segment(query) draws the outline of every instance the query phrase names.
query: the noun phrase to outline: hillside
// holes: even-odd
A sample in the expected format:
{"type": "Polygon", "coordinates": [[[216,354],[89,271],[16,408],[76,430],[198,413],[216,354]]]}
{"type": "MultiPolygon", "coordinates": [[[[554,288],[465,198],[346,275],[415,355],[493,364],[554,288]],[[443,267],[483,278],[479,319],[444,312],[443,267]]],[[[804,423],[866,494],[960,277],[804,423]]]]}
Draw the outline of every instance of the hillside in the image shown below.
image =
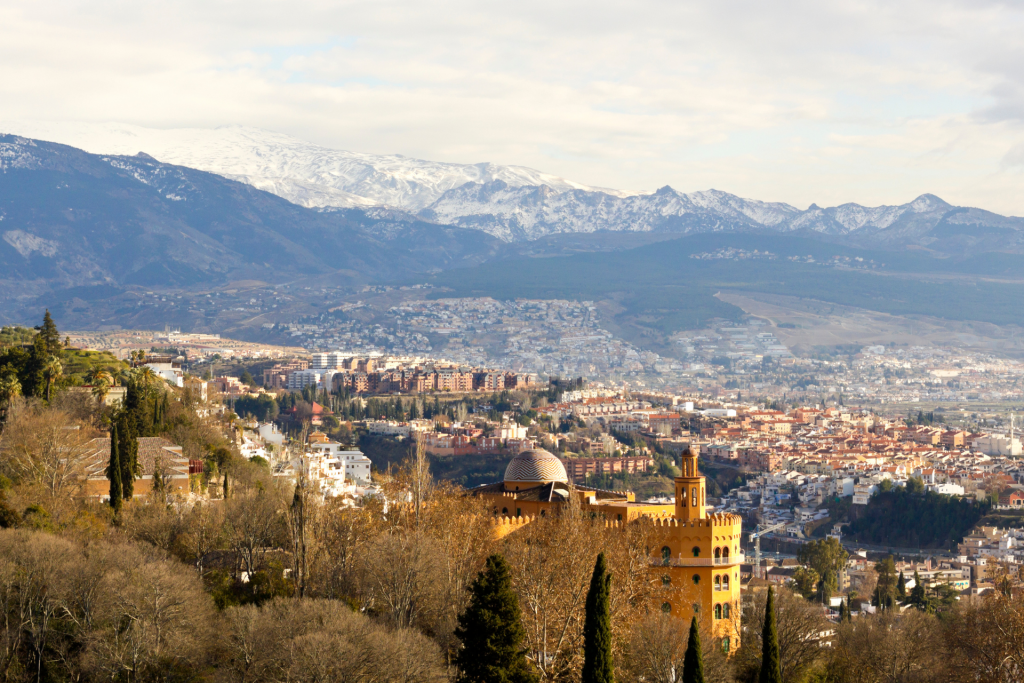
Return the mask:
{"type": "Polygon", "coordinates": [[[744,231],[796,234],[852,246],[897,251],[912,246],[951,256],[999,252],[1024,253],[1024,219],[1001,216],[981,209],[954,206],[928,193],[904,204],[870,207],[852,203],[823,208],[813,204],[805,210],[783,203],[744,198],[719,190],[684,192],[669,187],[643,192],[598,188],[525,167],[490,163],[449,163],[410,158],[399,154],[372,154],[331,149],[271,131],[235,126],[207,129],[161,130],[121,124],[43,123],[0,122],[0,130],[72,144],[94,153],[132,155],[143,151],[164,162],[205,170],[271,192],[301,206],[323,208],[389,207],[430,221],[486,233],[509,243],[520,243],[551,235],[589,235],[597,232],[693,234],[744,231]]]}
{"type": "Polygon", "coordinates": [[[98,286],[188,287],[251,279],[278,282],[301,275],[329,275],[341,281],[358,281],[479,262],[497,249],[498,241],[482,233],[438,225],[387,212],[368,213],[354,209],[323,213],[294,205],[274,195],[211,173],[161,163],[144,154],[128,157],[92,155],[63,145],[0,135],[0,268],[4,293],[12,297],[69,287],[98,286]]]}

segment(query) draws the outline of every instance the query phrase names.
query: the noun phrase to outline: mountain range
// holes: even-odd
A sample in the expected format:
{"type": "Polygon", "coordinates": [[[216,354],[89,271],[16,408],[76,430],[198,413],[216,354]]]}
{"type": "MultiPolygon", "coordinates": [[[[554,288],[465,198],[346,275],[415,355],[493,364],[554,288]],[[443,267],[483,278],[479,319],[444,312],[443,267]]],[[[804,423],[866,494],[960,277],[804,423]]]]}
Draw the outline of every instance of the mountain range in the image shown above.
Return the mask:
{"type": "Polygon", "coordinates": [[[812,204],[805,211],[784,203],[746,199],[718,190],[685,193],[666,186],[654,192],[621,191],[589,186],[528,168],[487,163],[459,164],[425,161],[397,155],[378,155],[332,150],[285,135],[248,127],[162,130],[119,124],[48,123],[0,123],[0,130],[60,141],[94,153],[125,156],[142,152],[165,163],[206,171],[273,193],[297,205],[331,214],[340,209],[363,210],[369,223],[410,224],[421,221],[484,232],[507,243],[526,242],[550,235],[606,232],[687,234],[734,231],[794,233],[859,247],[898,249],[920,247],[946,257],[991,251],[1024,252],[1024,219],[1000,216],[977,208],[956,207],[930,194],[898,206],[866,207],[851,203],[825,209],[812,204]]]}
{"type": "Polygon", "coordinates": [[[87,286],[208,286],[245,279],[279,282],[292,278],[322,275],[342,281],[366,281],[478,263],[494,256],[502,243],[485,233],[418,220],[403,214],[395,220],[386,209],[370,213],[353,209],[323,212],[299,206],[257,188],[207,172],[163,163],[143,153],[133,156],[93,155],[69,146],[0,134],[0,298],[15,298],[61,288],[87,286]]]}

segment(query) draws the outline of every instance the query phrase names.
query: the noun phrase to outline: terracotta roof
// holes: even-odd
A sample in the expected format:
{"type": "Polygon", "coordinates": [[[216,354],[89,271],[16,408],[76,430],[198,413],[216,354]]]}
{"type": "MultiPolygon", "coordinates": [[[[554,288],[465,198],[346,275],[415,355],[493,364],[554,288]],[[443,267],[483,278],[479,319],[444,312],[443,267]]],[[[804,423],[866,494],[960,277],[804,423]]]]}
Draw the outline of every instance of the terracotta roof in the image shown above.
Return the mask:
{"type": "MultiPolygon", "coordinates": [[[[181,447],[162,437],[139,437],[138,457],[143,476],[152,476],[155,462],[160,459],[164,468],[169,471],[172,477],[183,476],[187,478],[189,471],[188,459],[183,456],[181,447]]],[[[90,452],[86,460],[85,470],[88,478],[105,478],[105,471],[109,461],[111,444],[109,437],[94,438],[87,446],[90,452]]]]}

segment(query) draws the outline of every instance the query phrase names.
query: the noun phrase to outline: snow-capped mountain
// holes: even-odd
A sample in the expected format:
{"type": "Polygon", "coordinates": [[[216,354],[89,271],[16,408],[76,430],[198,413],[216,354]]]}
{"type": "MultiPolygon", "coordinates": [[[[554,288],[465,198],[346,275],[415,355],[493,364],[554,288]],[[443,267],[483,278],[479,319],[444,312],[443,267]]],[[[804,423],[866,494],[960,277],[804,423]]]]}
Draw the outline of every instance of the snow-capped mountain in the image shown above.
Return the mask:
{"type": "Polygon", "coordinates": [[[598,191],[573,190],[558,192],[548,187],[511,187],[500,180],[485,184],[469,184],[449,191],[420,213],[422,217],[442,223],[484,230],[506,241],[533,240],[548,234],[568,232],[583,233],[600,231],[665,232],[705,232],[744,227],[774,227],[799,214],[799,210],[786,204],[747,200],[716,190],[684,194],[666,186],[652,194],[621,197],[598,191]]]}
{"type": "Polygon", "coordinates": [[[300,206],[325,210],[362,209],[372,217],[387,214],[387,226],[400,215],[481,231],[507,242],[531,241],[550,234],[606,231],[694,233],[739,230],[797,231],[869,246],[931,245],[937,240],[953,249],[970,248],[1017,249],[1024,241],[1024,219],[1002,217],[983,210],[955,207],[927,193],[904,205],[868,207],[850,203],[824,209],[813,204],[803,211],[787,204],[746,199],[718,190],[683,193],[666,186],[655,192],[632,192],[593,187],[524,167],[487,163],[461,164],[426,161],[398,155],[378,155],[329,149],[278,133],[235,125],[213,129],[155,129],[123,124],[37,123],[0,123],[0,131],[58,142],[103,155],[134,155],[142,151],[162,162],[214,173],[277,195],[300,206]]]}
{"type": "Polygon", "coordinates": [[[241,126],[228,126],[211,129],[157,129],[117,123],[101,124],[65,122],[0,122],[0,132],[62,143],[96,154],[133,155],[142,151],[162,162],[215,173],[278,195],[294,203],[311,208],[387,206],[415,213],[434,202],[445,192],[468,183],[503,182],[512,187],[545,186],[559,192],[571,190],[599,190],[620,196],[628,193],[587,186],[521,166],[503,166],[490,163],[462,164],[418,160],[399,155],[377,155],[328,149],[284,134],[241,126]]]}

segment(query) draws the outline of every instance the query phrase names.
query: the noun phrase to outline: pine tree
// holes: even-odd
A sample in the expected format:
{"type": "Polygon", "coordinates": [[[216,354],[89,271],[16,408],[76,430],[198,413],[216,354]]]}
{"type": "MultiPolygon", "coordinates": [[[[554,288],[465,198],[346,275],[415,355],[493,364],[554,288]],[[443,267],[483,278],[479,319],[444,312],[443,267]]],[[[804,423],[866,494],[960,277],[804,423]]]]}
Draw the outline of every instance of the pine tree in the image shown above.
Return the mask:
{"type": "Polygon", "coordinates": [[[537,677],[530,667],[521,644],[525,635],[520,619],[518,599],[512,588],[508,564],[501,555],[495,554],[487,558],[486,566],[470,588],[471,596],[469,605],[459,617],[455,634],[461,641],[463,646],[456,656],[456,664],[460,670],[458,680],[464,683],[535,683],[537,677]]]}
{"type": "Polygon", "coordinates": [[[110,456],[106,473],[108,479],[110,483],[109,490],[109,502],[115,511],[119,511],[122,505],[123,493],[121,479],[121,464],[119,454],[119,449],[117,428],[116,423],[112,426],[111,433],[111,447],[110,456]]]}
{"type": "Polygon", "coordinates": [[[38,334],[44,343],[48,354],[59,358],[63,347],[61,341],[60,334],[47,308],[44,316],[44,320],[38,334]]]}
{"type": "Polygon", "coordinates": [[[781,665],[775,615],[773,587],[769,587],[767,597],[764,623],[762,633],[762,659],[759,677],[759,683],[782,683],[781,665]]]}
{"type": "Polygon", "coordinates": [[[701,644],[696,615],[691,620],[688,643],[684,658],[682,683],[704,683],[704,675],[701,644]]]}
{"type": "Polygon", "coordinates": [[[612,640],[610,622],[609,596],[611,575],[607,570],[604,553],[600,553],[596,560],[591,582],[586,601],[584,631],[584,663],[582,673],[582,683],[612,683],[614,679],[614,669],[612,657],[612,640]]]}
{"type": "Polygon", "coordinates": [[[906,588],[906,583],[904,573],[901,569],[898,579],[896,587],[896,593],[898,598],[902,600],[907,597],[906,588]]]}

